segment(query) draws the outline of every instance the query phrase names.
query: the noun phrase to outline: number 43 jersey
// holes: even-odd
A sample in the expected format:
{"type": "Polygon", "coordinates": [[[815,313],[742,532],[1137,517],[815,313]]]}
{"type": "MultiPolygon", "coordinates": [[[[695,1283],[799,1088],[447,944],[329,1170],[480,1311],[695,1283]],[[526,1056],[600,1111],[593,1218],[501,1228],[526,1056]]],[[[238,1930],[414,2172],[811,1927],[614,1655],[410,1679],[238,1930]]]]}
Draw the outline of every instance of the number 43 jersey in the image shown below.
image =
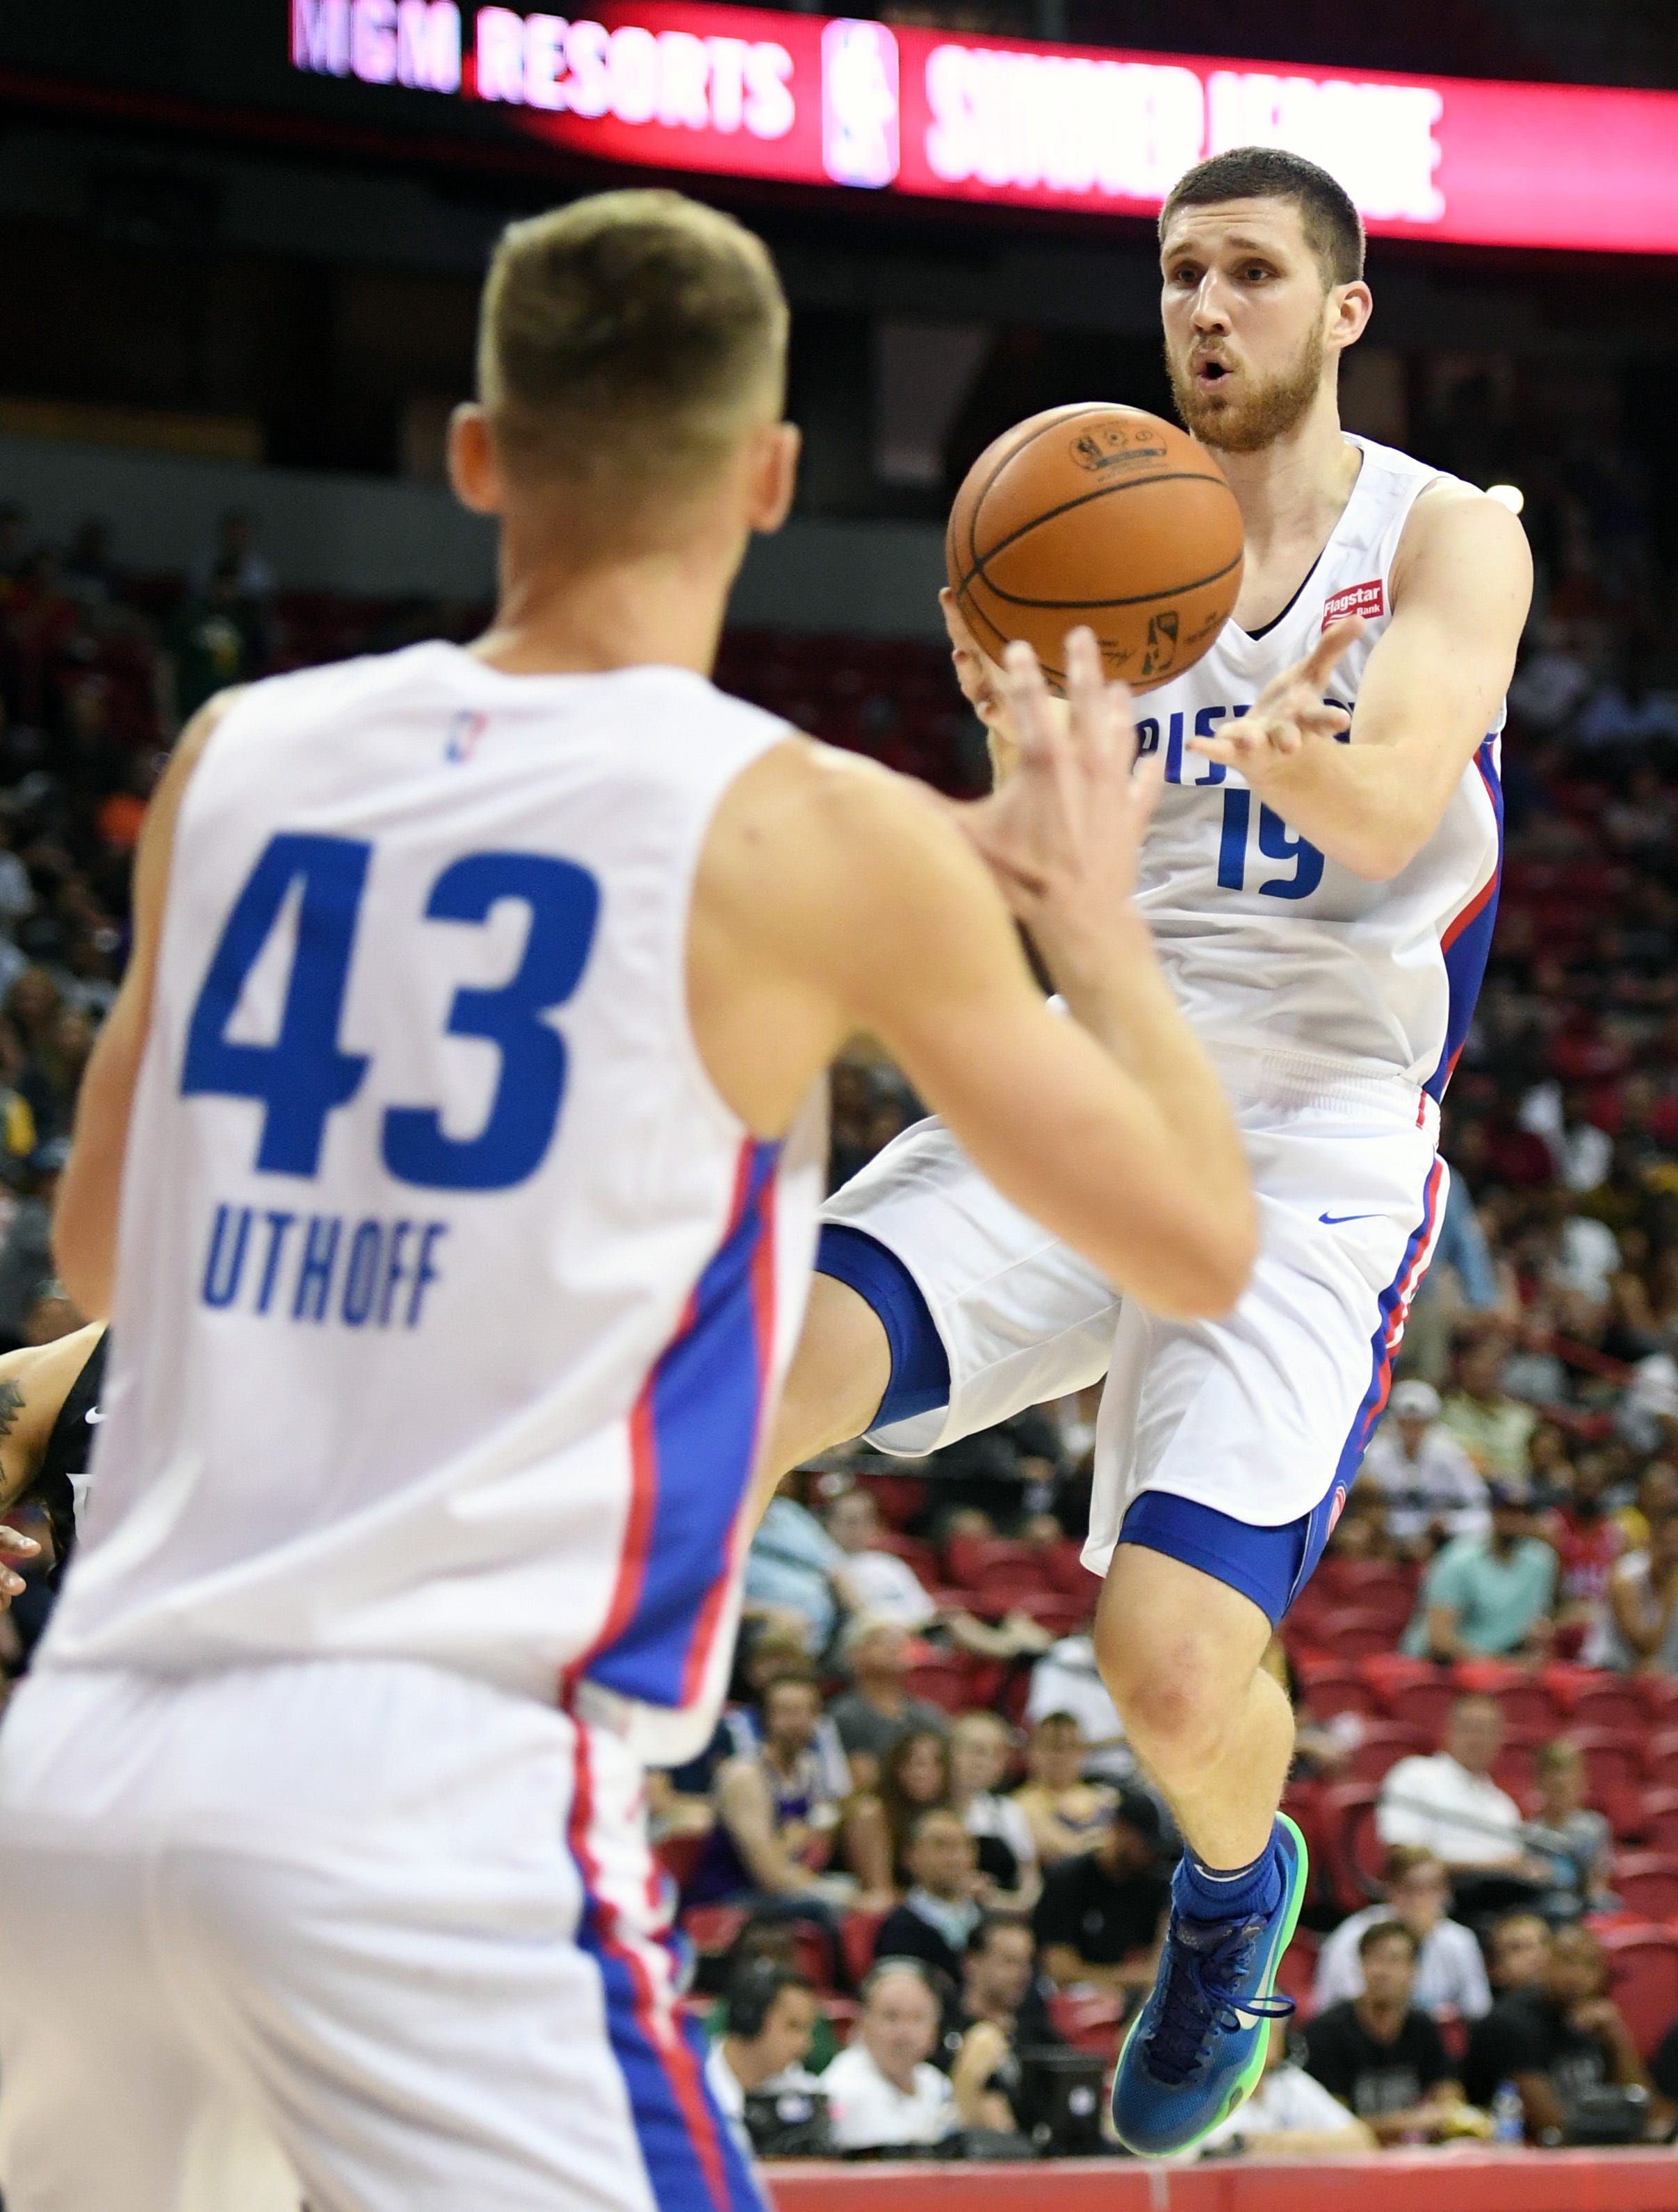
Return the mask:
{"type": "Polygon", "coordinates": [[[746,1495],[766,1405],[797,1332],[812,1260],[823,1131],[814,1101],[783,1146],[756,1142],[709,1085],[688,1025],[684,951],[694,871],[714,808],[733,776],[788,732],[686,671],[649,666],[593,676],[512,677],[435,644],[258,684],[227,711],[186,789],[177,831],[150,1029],[132,1115],[119,1237],[112,1362],[80,1552],[40,1662],[186,1670],[324,1654],[407,1658],[466,1672],[517,1692],[603,1704],[649,1759],[681,1758],[708,1737],[733,1642],[746,1495]]]}
{"type": "Polygon", "coordinates": [[[1248,789],[1241,775],[1185,749],[1249,710],[1266,684],[1307,654],[1331,620],[1361,613],[1368,627],[1330,679],[1328,696],[1355,708],[1360,677],[1391,616],[1390,567],[1414,500],[1439,473],[1397,452],[1358,438],[1364,459],[1350,498],[1316,566],[1284,616],[1256,640],[1231,623],[1195,668],[1137,701],[1141,748],[1164,755],[1166,784],[1145,849],[1139,896],[1181,1006],[1238,1088],[1278,1081],[1289,1092],[1368,1079],[1402,1079],[1439,1099],[1466,1034],[1490,946],[1503,840],[1498,714],[1433,835],[1409,866],[1390,882],[1368,883],[1327,857],[1248,789]],[[1255,1054],[1270,1064],[1264,1076],[1250,1065],[1255,1054]]]}

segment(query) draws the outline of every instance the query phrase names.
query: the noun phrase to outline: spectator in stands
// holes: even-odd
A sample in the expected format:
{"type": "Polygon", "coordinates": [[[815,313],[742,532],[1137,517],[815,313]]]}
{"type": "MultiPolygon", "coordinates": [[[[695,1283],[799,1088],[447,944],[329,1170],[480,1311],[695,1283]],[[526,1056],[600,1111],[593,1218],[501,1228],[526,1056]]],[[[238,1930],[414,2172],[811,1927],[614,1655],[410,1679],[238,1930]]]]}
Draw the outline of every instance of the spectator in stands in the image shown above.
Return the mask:
{"type": "Polygon", "coordinates": [[[851,1679],[851,1687],[832,1702],[831,1713],[859,1788],[871,1785],[886,1753],[903,1736],[913,1731],[947,1734],[948,1715],[929,1701],[911,1693],[906,1686],[911,1659],[910,1640],[896,1623],[863,1611],[848,1621],[839,1646],[840,1663],[851,1679]]]}
{"type": "Polygon", "coordinates": [[[881,1762],[877,1790],[856,1794],[846,1813],[847,1858],[874,1897],[893,1900],[911,1879],[906,1861],[911,1831],[924,1812],[950,1804],[950,1754],[947,1737],[934,1729],[916,1728],[897,1740],[881,1762]]]}
{"type": "Polygon", "coordinates": [[[1587,1807],[1588,1776],[1584,1757],[1572,1741],[1559,1738],[1541,1746],[1534,1759],[1534,1778],[1540,1800],[1526,1832],[1527,1851],[1548,1866],[1555,1889],[1546,1907],[1552,1918],[1572,1917],[1581,1911],[1614,1909],[1605,1877],[1612,1853],[1612,1831],[1605,1815],[1587,1807]]]}
{"type": "MultiPolygon", "coordinates": [[[[812,1668],[800,1635],[767,1628],[754,1638],[740,1666],[751,1698],[726,1707],[708,1746],[694,1759],[671,1771],[648,1771],[647,1805],[659,1835],[704,1834],[714,1823],[714,1785],[719,1767],[731,1757],[756,1755],[763,1742],[762,1701],[768,1685],[785,1675],[810,1679],[812,1668]]],[[[853,1784],[849,1766],[830,1713],[823,1713],[812,1745],[823,1765],[823,1795],[827,1801],[842,1805],[851,1797],[853,1784]]]]}
{"type": "Polygon", "coordinates": [[[716,1818],[687,1893],[690,1902],[735,1901],[758,1906],[775,1900],[793,1911],[827,1921],[831,1905],[847,1894],[838,1880],[824,1873],[839,1811],[827,1794],[824,1763],[814,1745],[823,1707],[818,1686],[807,1673],[786,1674],[767,1686],[762,1700],[763,1740],[756,1753],[731,1757],[718,1768],[714,1785],[716,1818]]]}
{"type": "Polygon", "coordinates": [[[1093,1847],[1049,1866],[1032,1922],[1044,1971],[1059,1987],[1091,1987],[1128,1996],[1152,1987],[1170,1902],[1170,1881],[1162,1866],[1162,1823],[1155,1801],[1137,1784],[1122,1787],[1103,1832],[1093,1847]]]}
{"type": "Polygon", "coordinates": [[[783,1478],[755,1534],[747,1555],[742,1619],[798,1636],[809,1656],[820,1659],[831,1643],[842,1608],[855,1611],[859,1603],[845,1574],[845,1557],[818,1518],[806,1509],[797,1496],[799,1476],[795,1470],[783,1478]]]}
{"type": "Polygon", "coordinates": [[[1012,1744],[1012,1733],[998,1715],[987,1711],[965,1713],[954,1721],[950,1737],[950,1797],[976,1846],[979,1864],[976,1893],[988,1911],[1031,1911],[1040,1889],[1036,1845],[1029,1823],[1017,1800],[997,1793],[1007,1771],[1012,1744]]]}
{"type": "Polygon", "coordinates": [[[1551,1942],[1544,1980],[1535,1986],[1511,1990],[1472,2031],[1464,2074],[1468,2094],[1477,2104],[1488,2104],[1504,2081],[1512,2082],[1522,2100],[1527,2136],[1537,2143],[1559,2143],[1564,2137],[1572,2104],[1579,2093],[1606,2085],[1648,2087],[1648,2077],[1624,2018],[1607,1993],[1606,1960],[1596,1936],[1580,1925],[1559,1930],[1551,1942]]]}
{"type": "Polygon", "coordinates": [[[1418,1945],[1412,2002],[1432,2015],[1453,2014],[1469,2021],[1485,2014],[1493,2000],[1479,1944],[1470,1930],[1446,1916],[1450,1887],[1449,1871],[1433,1852],[1420,1845],[1398,1844],[1388,1849],[1383,1865],[1386,1899],[1352,1915],[1328,1936],[1319,1955],[1311,1997],[1316,2011],[1362,1995],[1365,1987],[1359,1943],[1370,1927],[1396,1921],[1409,1929],[1418,1945]]]}
{"type": "Polygon", "coordinates": [[[1006,2100],[1017,2126],[1025,2129],[1038,2116],[1027,2108],[1020,2053],[1058,2046],[1062,2041],[1052,2025],[1037,1969],[1036,1947],[1029,1923],[1015,1914],[983,1913],[970,1936],[963,1966],[960,2003],[955,2023],[960,2039],[955,2068],[976,2074],[984,2087],[1006,2100]]]}
{"type": "MultiPolygon", "coordinates": [[[[787,1970],[799,1979],[800,1932],[795,1921],[771,1915],[751,1915],[742,1923],[724,1955],[720,1994],[701,2023],[708,2042],[714,2045],[728,2027],[728,1993],[745,1971],[759,1962],[787,1970]]],[[[822,2073],[841,2046],[826,2013],[818,2006],[812,2021],[809,2045],[802,2061],[816,2075],[822,2073]]]]}
{"type": "Polygon", "coordinates": [[[1405,1924],[1390,1918],[1365,1927],[1359,1942],[1364,1992],[1316,2014],[1305,2028],[1307,2071],[1367,2126],[1382,2143],[1435,2141],[1451,2131],[1463,2094],[1435,2021],[1411,2002],[1418,1948],[1416,1936],[1405,1924]]]}
{"type": "Polygon", "coordinates": [[[1462,1446],[1440,1420],[1441,1403],[1438,1392],[1426,1381],[1400,1382],[1392,1390],[1388,1413],[1370,1442],[1359,1477],[1383,1493],[1386,1534],[1394,1548],[1403,1557],[1424,1559],[1451,1537],[1485,1535],[1490,1522],[1485,1480],[1462,1446]]]}
{"type": "Polygon", "coordinates": [[[1651,1508],[1657,1513],[1645,1547],[1622,1557],[1609,1577],[1606,1618],[1601,1637],[1590,1656],[1599,1663],[1626,1673],[1678,1674],[1678,1507],[1651,1508]]]}
{"type": "Polygon", "coordinates": [[[1559,1568],[1554,1550],[1533,1533],[1527,1493],[1495,1480],[1487,1486],[1492,1526],[1486,1536],[1457,1536],[1436,1555],[1424,1574],[1415,1613],[1401,1641],[1407,1652],[1445,1662],[1478,1656],[1538,1660],[1547,1653],[1553,1632],[1553,1611],[1559,1568]]]}
{"type": "Polygon", "coordinates": [[[1134,1756],[1124,1735],[1122,1723],[1100,1677],[1092,1637],[1085,1633],[1060,1639],[1033,1667],[1024,1717],[1029,1726],[1049,1716],[1073,1715],[1081,1729],[1085,1773],[1091,1779],[1116,1784],[1129,1780],[1136,1772],[1134,1756]]]}
{"type": "Polygon", "coordinates": [[[941,1806],[918,1814],[911,1826],[903,1850],[909,1885],[903,1900],[886,1915],[877,1931],[874,1949],[875,1962],[889,1957],[916,1957],[941,1974],[951,1997],[960,1986],[967,1942],[982,1913],[975,1896],[976,1859],[973,1841],[953,1809],[941,1806]]]}
{"type": "Polygon", "coordinates": [[[228,575],[240,598],[259,604],[272,596],[276,588],[275,571],[258,547],[257,519],[246,509],[229,509],[220,517],[213,545],[201,553],[192,567],[192,580],[196,590],[205,592],[217,574],[228,575]]]}
{"type": "Polygon", "coordinates": [[[1264,2074],[1249,2101],[1202,2139],[1197,2148],[1200,2155],[1225,2157],[1252,2153],[1268,2160],[1302,2160],[1376,2150],[1377,2139],[1367,2123],[1355,2117],[1309,2072],[1287,2058],[1288,2039],[1286,2022],[1270,2023],[1264,2074]]]}
{"type": "Polygon", "coordinates": [[[59,1136],[37,1146],[17,1180],[20,1194],[0,1242],[0,1350],[12,1349],[22,1343],[29,1309],[44,1284],[54,1279],[51,1247],[51,1223],[57,1188],[69,1154],[69,1140],[59,1136]]]}
{"type": "Polygon", "coordinates": [[[184,602],[169,622],[167,635],[173,683],[173,720],[177,726],[184,725],[216,693],[247,681],[259,672],[264,655],[260,611],[241,586],[238,568],[226,561],[214,568],[203,590],[184,602]]]}
{"type": "Polygon", "coordinates": [[[1635,1494],[1632,1501],[1618,1506],[1614,1517],[1626,1536],[1625,1553],[1647,1549],[1654,1526],[1678,1509],[1678,1469],[1669,1459],[1657,1457],[1648,1461],[1637,1478],[1635,1494]]]}
{"type": "Polygon", "coordinates": [[[1027,1822],[1039,1863],[1046,1872],[1062,1859],[1090,1850],[1110,1822],[1120,1785],[1085,1781],[1082,1777],[1088,1748],[1078,1718],[1069,1711],[1051,1710],[1037,1720],[1029,1735],[1027,1755],[1028,1781],[1014,1793],[1013,1802],[1027,1822]]]}
{"type": "Polygon", "coordinates": [[[893,1620],[909,1633],[942,1630],[956,1647],[989,1658],[1008,1658],[1045,1651],[1053,1639],[1028,1613],[1012,1610],[1000,1625],[985,1622],[964,1607],[939,1607],[907,1561],[879,1546],[884,1529],[876,1501],[869,1492],[859,1486],[843,1492],[828,1510],[825,1527],[846,1559],[845,1577],[857,1604],[867,1612],[893,1620]]]}
{"type": "Polygon", "coordinates": [[[1556,1616],[1559,1627],[1576,1627],[1588,1643],[1606,1626],[1607,1592],[1614,1567],[1626,1548],[1624,1533],[1607,1507],[1620,1446],[1579,1454],[1573,1468],[1570,1485],[1541,1523],[1539,1532],[1556,1553],[1559,1566],[1556,1616]]]}
{"type": "Polygon", "coordinates": [[[1524,1850],[1521,1808],[1491,1778],[1504,1741],[1502,1709],[1488,1696],[1464,1696],[1453,1705],[1443,1747],[1435,1755],[1406,1757],[1391,1767],[1381,1785],[1376,1815],[1377,1833],[1384,1844],[1410,1844],[1428,1848],[1450,1870],[1456,1884],[1459,1911],[1527,1903],[1535,1887],[1549,1887],[1549,1869],[1524,1850]]]}
{"type": "Polygon", "coordinates": [[[965,2124],[991,2124],[997,2116],[987,2096],[976,2109],[962,2110],[950,2077],[930,2063],[940,2034],[940,2002],[924,1969],[912,1960],[891,1960],[875,1967],[863,1984],[861,2011],[854,2037],[823,2075],[835,2148],[847,2151],[931,2146],[943,2143],[965,2124]]]}
{"type": "Polygon", "coordinates": [[[1489,1328],[1468,1339],[1456,1353],[1455,1385],[1444,1401],[1441,1419],[1483,1475],[1512,1483],[1524,1482],[1528,1474],[1528,1443],[1539,1418],[1531,1407],[1520,1403],[1501,1387],[1500,1376],[1510,1347],[1505,1334],[1489,1328]]]}
{"type": "Polygon", "coordinates": [[[1541,1984],[1547,1972],[1552,1932],[1548,1923],[1535,1911],[1518,1910],[1504,1915],[1493,1924],[1487,1941],[1487,1972],[1495,2001],[1515,1990],[1541,1984]]]}
{"type": "MultiPolygon", "coordinates": [[[[758,1960],[740,1970],[725,1998],[725,2027],[709,2051],[705,2076],[714,2100],[749,2156],[756,2146],[748,2122],[748,2099],[787,2090],[808,2099],[810,2093],[820,2094],[821,2083],[806,2066],[819,2005],[809,1982],[788,1967],[758,1960]]],[[[763,2154],[775,2154],[772,2144],[763,2143],[763,2154]]]]}

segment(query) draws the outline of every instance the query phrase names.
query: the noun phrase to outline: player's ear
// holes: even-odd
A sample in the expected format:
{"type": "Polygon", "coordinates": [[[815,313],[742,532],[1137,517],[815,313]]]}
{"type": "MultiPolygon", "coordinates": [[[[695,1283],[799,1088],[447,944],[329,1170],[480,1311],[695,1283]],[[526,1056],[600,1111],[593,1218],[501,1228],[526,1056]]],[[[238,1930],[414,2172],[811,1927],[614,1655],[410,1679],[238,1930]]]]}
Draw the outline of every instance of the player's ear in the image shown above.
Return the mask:
{"type": "Polygon", "coordinates": [[[1333,289],[1330,294],[1330,307],[1327,340],[1331,349],[1341,350],[1354,343],[1362,337],[1372,313],[1372,296],[1368,285],[1360,279],[1333,289]]]}
{"type": "Polygon", "coordinates": [[[483,408],[476,402],[457,404],[450,417],[447,441],[447,465],[450,483],[458,500],[471,512],[488,514],[501,514],[505,503],[499,462],[483,408]]]}
{"type": "Polygon", "coordinates": [[[764,425],[754,431],[749,459],[747,521],[754,532],[768,534],[778,531],[787,519],[794,494],[798,459],[801,446],[801,433],[798,427],[785,422],[764,425]]]}

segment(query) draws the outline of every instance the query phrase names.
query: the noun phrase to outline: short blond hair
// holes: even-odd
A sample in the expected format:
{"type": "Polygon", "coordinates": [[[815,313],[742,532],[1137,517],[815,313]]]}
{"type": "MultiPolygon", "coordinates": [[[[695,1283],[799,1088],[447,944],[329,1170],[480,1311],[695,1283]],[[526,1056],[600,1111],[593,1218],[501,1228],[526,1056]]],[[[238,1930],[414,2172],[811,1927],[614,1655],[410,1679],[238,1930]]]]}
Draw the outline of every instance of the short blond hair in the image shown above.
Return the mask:
{"type": "Polygon", "coordinates": [[[516,468],[620,498],[688,493],[714,471],[754,421],[779,410],[783,395],[788,309],[773,262],[761,241],[729,216],[669,190],[605,192],[508,227],[495,246],[482,300],[477,352],[478,392],[498,439],[516,468]]]}

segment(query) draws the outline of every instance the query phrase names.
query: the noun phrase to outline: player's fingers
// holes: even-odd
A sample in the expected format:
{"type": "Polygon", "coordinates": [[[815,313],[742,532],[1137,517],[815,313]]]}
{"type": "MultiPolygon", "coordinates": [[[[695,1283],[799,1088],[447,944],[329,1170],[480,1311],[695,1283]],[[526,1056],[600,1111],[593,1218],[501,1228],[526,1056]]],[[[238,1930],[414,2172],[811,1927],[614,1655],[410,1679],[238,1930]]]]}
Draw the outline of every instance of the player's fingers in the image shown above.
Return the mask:
{"type": "Polygon", "coordinates": [[[1366,626],[1363,617],[1353,615],[1342,618],[1326,629],[1299,669],[1299,676],[1316,690],[1327,681],[1342,656],[1353,643],[1363,635],[1366,626]]]}
{"type": "Polygon", "coordinates": [[[1238,759],[1235,741],[1230,738],[1194,737],[1185,740],[1183,750],[1226,767],[1238,765],[1238,759]]]}
{"type": "Polygon", "coordinates": [[[1108,705],[1099,648],[1091,629],[1081,625],[1067,634],[1064,641],[1066,687],[1073,750],[1086,769],[1098,769],[1111,750],[1113,725],[1108,705]]]}
{"type": "Polygon", "coordinates": [[[1037,655],[1029,644],[1015,640],[1006,648],[1003,669],[1004,698],[1012,714],[1024,764],[1041,769],[1058,767],[1064,759],[1065,749],[1059,742],[1060,732],[1046,684],[1037,655]]]}
{"type": "Polygon", "coordinates": [[[40,1553],[41,1547],[36,1540],[7,1525],[0,1524],[0,1556],[31,1559],[40,1553]]]}
{"type": "Polygon", "coordinates": [[[1131,779],[1132,813],[1134,830],[1139,842],[1152,819],[1165,785],[1165,763],[1163,755],[1157,754],[1136,764],[1131,779]]]}

